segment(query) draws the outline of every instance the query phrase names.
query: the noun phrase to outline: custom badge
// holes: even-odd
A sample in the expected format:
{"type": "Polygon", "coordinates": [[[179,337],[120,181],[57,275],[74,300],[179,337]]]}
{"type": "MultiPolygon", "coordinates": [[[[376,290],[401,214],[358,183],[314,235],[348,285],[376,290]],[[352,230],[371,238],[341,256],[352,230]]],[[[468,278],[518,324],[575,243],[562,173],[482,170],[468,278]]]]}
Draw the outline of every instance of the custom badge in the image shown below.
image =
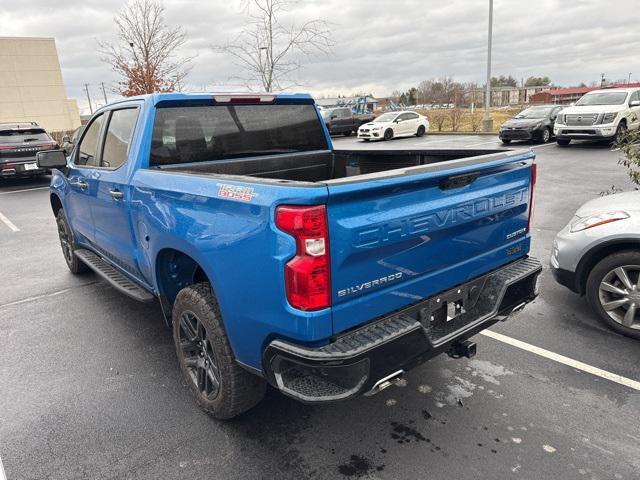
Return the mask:
{"type": "Polygon", "coordinates": [[[252,201],[252,199],[256,194],[253,188],[249,187],[239,186],[227,184],[217,184],[218,188],[217,196],[224,198],[229,198],[248,202],[252,201]]]}

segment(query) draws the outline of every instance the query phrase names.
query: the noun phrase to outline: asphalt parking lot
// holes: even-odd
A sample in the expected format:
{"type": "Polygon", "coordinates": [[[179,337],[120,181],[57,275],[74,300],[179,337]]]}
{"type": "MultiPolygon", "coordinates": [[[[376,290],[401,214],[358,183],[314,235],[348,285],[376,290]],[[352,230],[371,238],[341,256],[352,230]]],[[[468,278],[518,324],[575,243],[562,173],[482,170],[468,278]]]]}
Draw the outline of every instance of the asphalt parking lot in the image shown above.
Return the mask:
{"type": "MultiPolygon", "coordinates": [[[[640,349],[638,343],[600,325],[583,300],[555,283],[546,267],[554,234],[565,225],[579,205],[614,186],[628,191],[632,187],[614,152],[601,145],[577,144],[565,149],[549,144],[534,147],[539,165],[532,253],[546,264],[540,279],[541,296],[520,315],[491,329],[498,335],[477,335],[478,355],[472,360],[452,360],[444,355],[410,372],[403,383],[376,395],[330,406],[308,407],[270,390],[263,404],[234,421],[222,424],[200,412],[181,379],[170,332],[163,323],[159,307],[140,304],[121,295],[91,274],[73,277],[62,259],[45,180],[0,182],[0,456],[8,480],[93,478],[330,479],[353,478],[390,479],[637,479],[640,469],[640,349]],[[560,362],[536,348],[569,358],[560,362]],[[587,372],[591,367],[610,375],[609,379],[587,372]]],[[[335,148],[492,148],[501,145],[494,136],[431,136],[365,144],[351,138],[335,138],[335,148]]],[[[529,144],[512,144],[510,148],[532,148],[529,144]]]]}

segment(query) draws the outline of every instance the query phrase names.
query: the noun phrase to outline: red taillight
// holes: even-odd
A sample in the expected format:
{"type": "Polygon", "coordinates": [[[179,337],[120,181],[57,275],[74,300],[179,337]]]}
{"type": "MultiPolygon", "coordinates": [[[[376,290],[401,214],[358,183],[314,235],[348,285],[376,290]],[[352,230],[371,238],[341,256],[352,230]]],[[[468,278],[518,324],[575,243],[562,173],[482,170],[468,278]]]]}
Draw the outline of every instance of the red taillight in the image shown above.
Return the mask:
{"type": "Polygon", "coordinates": [[[13,150],[17,148],[14,146],[0,145],[0,150],[13,150]]]}
{"type": "Polygon", "coordinates": [[[537,180],[537,164],[533,163],[531,168],[530,193],[529,213],[528,218],[527,232],[530,232],[534,209],[535,204],[534,199],[535,188],[537,180]]]}
{"type": "Polygon", "coordinates": [[[285,281],[287,298],[290,304],[295,308],[307,311],[328,308],[331,304],[330,259],[329,253],[328,232],[326,209],[324,205],[318,206],[281,206],[276,209],[275,219],[277,227],[293,236],[296,241],[296,256],[285,264],[285,281]]]}

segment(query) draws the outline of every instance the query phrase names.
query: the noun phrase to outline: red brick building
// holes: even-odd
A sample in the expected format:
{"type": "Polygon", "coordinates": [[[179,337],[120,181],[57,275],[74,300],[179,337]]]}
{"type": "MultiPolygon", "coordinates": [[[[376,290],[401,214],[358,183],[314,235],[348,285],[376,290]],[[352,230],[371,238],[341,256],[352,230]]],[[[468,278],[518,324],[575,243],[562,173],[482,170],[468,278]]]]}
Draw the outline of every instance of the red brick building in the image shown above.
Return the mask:
{"type": "Polygon", "coordinates": [[[531,95],[529,100],[531,104],[561,104],[565,105],[575,102],[586,93],[602,88],[633,88],[640,87],[640,83],[630,83],[628,84],[622,84],[608,85],[604,87],[576,87],[552,89],[531,95]]]}

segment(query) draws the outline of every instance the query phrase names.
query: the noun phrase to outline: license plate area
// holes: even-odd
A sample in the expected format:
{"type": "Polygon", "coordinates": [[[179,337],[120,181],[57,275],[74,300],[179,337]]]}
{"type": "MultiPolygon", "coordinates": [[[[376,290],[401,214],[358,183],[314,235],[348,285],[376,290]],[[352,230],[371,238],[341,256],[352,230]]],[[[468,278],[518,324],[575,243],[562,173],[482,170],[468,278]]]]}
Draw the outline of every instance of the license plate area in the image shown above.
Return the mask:
{"type": "Polygon", "coordinates": [[[420,323],[428,330],[434,328],[438,330],[446,326],[451,323],[457,323],[468,311],[472,309],[478,301],[484,283],[484,279],[480,279],[452,289],[429,299],[419,310],[420,323]]]}
{"type": "Polygon", "coordinates": [[[35,162],[33,163],[27,163],[23,164],[23,167],[25,171],[36,170],[39,168],[35,162]]]}

